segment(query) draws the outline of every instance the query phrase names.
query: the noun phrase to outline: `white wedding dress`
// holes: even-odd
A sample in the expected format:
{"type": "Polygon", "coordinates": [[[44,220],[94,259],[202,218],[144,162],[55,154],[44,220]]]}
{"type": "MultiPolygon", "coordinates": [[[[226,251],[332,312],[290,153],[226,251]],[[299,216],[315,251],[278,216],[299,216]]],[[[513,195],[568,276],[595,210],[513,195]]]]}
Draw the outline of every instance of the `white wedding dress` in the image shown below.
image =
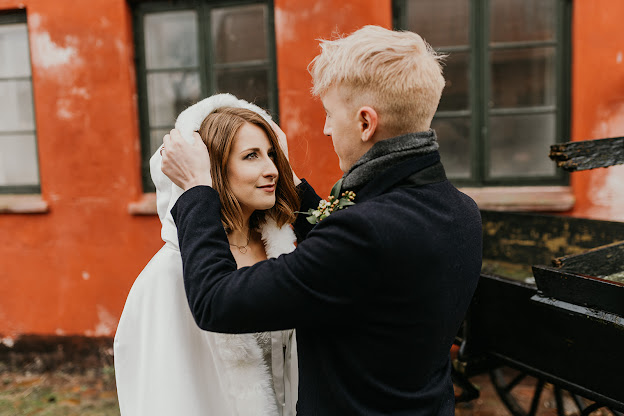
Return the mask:
{"type": "MultiPolygon", "coordinates": [[[[204,331],[197,326],[191,314],[184,290],[182,264],[175,224],[169,211],[182,192],[161,171],[161,156],[158,150],[150,160],[151,175],[156,187],[158,214],[162,223],[161,236],[165,244],[150,261],[135,281],[128,296],[114,339],[114,361],[119,404],[122,416],[207,416],[261,416],[294,415],[297,396],[297,367],[294,331],[279,331],[263,334],[221,334],[204,331]]],[[[218,107],[245,107],[260,113],[265,118],[269,117],[262,109],[228,94],[220,94],[203,100],[181,113],[176,122],[176,127],[185,139],[191,140],[192,132],[198,130],[205,116],[218,107]]],[[[294,250],[295,235],[289,226],[279,227],[270,219],[260,230],[269,259],[294,250]]]]}

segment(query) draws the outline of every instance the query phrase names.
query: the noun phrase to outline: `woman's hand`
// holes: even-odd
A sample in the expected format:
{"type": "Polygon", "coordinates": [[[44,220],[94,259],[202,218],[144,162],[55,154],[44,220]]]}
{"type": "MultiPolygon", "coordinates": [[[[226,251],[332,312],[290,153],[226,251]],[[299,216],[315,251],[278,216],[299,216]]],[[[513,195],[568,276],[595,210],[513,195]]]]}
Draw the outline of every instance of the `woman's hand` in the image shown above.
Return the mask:
{"type": "Polygon", "coordinates": [[[174,129],[169,133],[163,137],[164,146],[161,151],[162,159],[162,172],[174,183],[185,191],[197,185],[212,185],[210,173],[210,161],[207,149],[198,133],[193,134],[194,141],[192,144],[183,139],[178,130],[174,129]]]}
{"type": "MultiPolygon", "coordinates": [[[[269,123],[275,132],[278,139],[278,142],[287,160],[289,160],[288,149],[288,144],[286,135],[277,124],[273,121],[269,119],[269,123]]],[[[295,186],[299,185],[302,181],[298,178],[293,169],[293,179],[295,186]]],[[[291,167],[292,169],[292,164],[291,167]]]]}

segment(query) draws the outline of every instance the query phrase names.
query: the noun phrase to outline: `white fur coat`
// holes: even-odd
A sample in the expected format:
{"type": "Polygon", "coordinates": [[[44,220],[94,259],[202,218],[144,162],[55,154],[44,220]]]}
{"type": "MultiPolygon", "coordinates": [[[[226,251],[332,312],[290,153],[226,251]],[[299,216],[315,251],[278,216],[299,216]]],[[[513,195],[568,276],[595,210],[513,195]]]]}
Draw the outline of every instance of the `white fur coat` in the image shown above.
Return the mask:
{"type": "MultiPolygon", "coordinates": [[[[182,191],[161,172],[161,156],[158,150],[150,160],[151,175],[157,189],[157,210],[162,223],[161,237],[165,243],[143,270],[131,288],[116,333],[114,343],[115,370],[119,403],[122,416],[167,416],[171,415],[200,416],[258,416],[295,415],[297,380],[296,350],[292,331],[279,331],[272,333],[272,375],[268,371],[254,333],[235,335],[211,333],[198,328],[190,312],[184,289],[181,259],[175,226],[170,211],[182,191]]],[[[250,108],[268,119],[267,114],[257,107],[228,94],[221,94],[203,100],[181,113],[175,125],[189,141],[207,114],[219,107],[229,106],[250,108]]],[[[269,259],[294,250],[295,235],[289,226],[278,228],[274,221],[270,220],[259,228],[269,259]]]]}

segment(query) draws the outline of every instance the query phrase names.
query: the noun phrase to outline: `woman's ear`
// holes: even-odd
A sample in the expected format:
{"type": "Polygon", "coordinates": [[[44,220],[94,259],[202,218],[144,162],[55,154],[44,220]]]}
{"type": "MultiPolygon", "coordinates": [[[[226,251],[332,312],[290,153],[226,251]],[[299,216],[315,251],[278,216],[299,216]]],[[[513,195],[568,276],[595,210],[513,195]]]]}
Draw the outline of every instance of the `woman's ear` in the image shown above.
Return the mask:
{"type": "Polygon", "coordinates": [[[358,111],[358,123],[360,131],[361,139],[363,142],[367,142],[371,140],[378,126],[378,114],[373,108],[368,106],[363,106],[358,111]]]}

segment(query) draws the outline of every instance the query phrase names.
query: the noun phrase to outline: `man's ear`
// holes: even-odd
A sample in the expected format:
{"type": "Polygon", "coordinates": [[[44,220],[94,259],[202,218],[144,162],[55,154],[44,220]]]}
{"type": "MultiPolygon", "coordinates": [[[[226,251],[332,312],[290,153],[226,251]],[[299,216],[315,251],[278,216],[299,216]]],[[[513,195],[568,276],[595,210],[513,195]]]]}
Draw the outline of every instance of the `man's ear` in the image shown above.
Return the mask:
{"type": "Polygon", "coordinates": [[[378,126],[378,115],[376,111],[372,108],[368,106],[363,106],[358,111],[358,122],[360,130],[361,138],[362,142],[367,142],[371,140],[378,126]]]}

